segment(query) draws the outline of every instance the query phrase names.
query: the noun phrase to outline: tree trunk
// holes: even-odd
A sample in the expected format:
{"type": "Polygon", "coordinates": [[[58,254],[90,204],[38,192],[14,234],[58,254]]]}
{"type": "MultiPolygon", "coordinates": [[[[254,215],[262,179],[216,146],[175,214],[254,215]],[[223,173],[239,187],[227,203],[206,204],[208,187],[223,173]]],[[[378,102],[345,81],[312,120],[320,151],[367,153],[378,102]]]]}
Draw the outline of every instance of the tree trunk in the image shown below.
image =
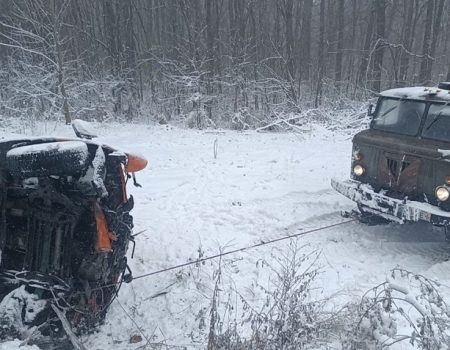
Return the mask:
{"type": "Polygon", "coordinates": [[[374,50],[375,50],[374,57],[374,67],[373,82],[372,89],[377,92],[381,90],[382,68],[383,64],[383,60],[385,41],[385,18],[386,0],[375,0],[376,16],[377,20],[376,25],[376,37],[377,41],[374,50]]]}
{"type": "Polygon", "coordinates": [[[304,0],[303,7],[303,11],[301,31],[301,44],[300,48],[301,52],[300,61],[300,80],[305,81],[310,81],[311,53],[311,27],[313,4],[313,0],[304,0]]]}
{"type": "Polygon", "coordinates": [[[67,93],[65,87],[64,64],[64,60],[63,53],[61,45],[60,37],[61,23],[59,23],[59,18],[57,18],[59,10],[55,6],[55,2],[56,1],[52,0],[51,5],[51,17],[53,28],[53,32],[54,46],[57,59],[57,65],[58,85],[61,95],[63,102],[63,111],[66,124],[71,125],[71,119],[68,101],[67,93]]]}
{"type": "Polygon", "coordinates": [[[429,83],[430,78],[429,74],[432,63],[431,52],[432,29],[434,9],[434,4],[435,0],[428,0],[427,3],[426,22],[425,20],[424,36],[423,40],[422,53],[423,57],[421,62],[419,76],[419,82],[425,85],[429,83]]]}
{"type": "Polygon", "coordinates": [[[294,44],[293,31],[293,0],[287,0],[283,9],[283,15],[285,22],[285,39],[286,50],[287,72],[287,77],[290,82],[293,82],[295,79],[294,56],[293,58],[294,51],[293,44],[294,44]]]}
{"type": "Polygon", "coordinates": [[[342,61],[343,57],[344,35],[344,30],[345,0],[338,0],[337,23],[338,34],[337,41],[336,58],[335,67],[335,76],[336,86],[339,91],[342,79],[342,61]]]}
{"type": "Polygon", "coordinates": [[[206,93],[208,96],[208,100],[206,104],[207,115],[209,119],[212,119],[212,102],[211,100],[213,92],[212,89],[212,81],[214,73],[214,30],[212,22],[212,0],[205,1],[205,10],[206,14],[205,18],[206,22],[206,37],[207,65],[206,64],[207,70],[206,80],[207,78],[206,87],[206,93]]]}
{"type": "Polygon", "coordinates": [[[400,54],[399,75],[399,81],[404,85],[407,80],[408,69],[409,63],[409,58],[412,45],[413,45],[414,37],[413,17],[416,0],[404,0],[406,9],[406,15],[403,28],[403,49],[400,54]]]}
{"type": "MultiPolygon", "coordinates": [[[[327,57],[329,61],[326,63],[329,68],[330,66],[331,74],[328,75],[335,77],[334,69],[336,60],[336,52],[337,30],[337,21],[336,16],[333,15],[326,19],[327,23],[327,36],[326,40],[327,44],[327,57]]],[[[337,3],[336,0],[327,0],[327,13],[332,14],[336,13],[336,7],[337,3]]]]}
{"type": "Polygon", "coordinates": [[[365,34],[361,60],[358,75],[357,82],[359,86],[366,86],[367,82],[367,74],[369,59],[369,52],[372,39],[373,35],[375,12],[375,7],[373,1],[370,6],[370,11],[369,9],[367,27],[365,34]]]}
{"type": "Polygon", "coordinates": [[[114,8],[114,2],[109,0],[104,0],[103,2],[105,35],[106,35],[106,41],[108,49],[108,53],[111,58],[110,64],[112,76],[117,76],[119,69],[120,64],[119,61],[119,56],[116,33],[117,33],[117,23],[114,8]]]}
{"type": "Polygon", "coordinates": [[[325,48],[325,2],[326,0],[320,0],[320,12],[319,37],[318,60],[318,80],[315,98],[315,102],[314,104],[316,109],[318,107],[321,101],[322,92],[323,78],[325,71],[325,58],[324,56],[325,48]]]}
{"type": "Polygon", "coordinates": [[[439,36],[441,23],[442,19],[443,11],[445,0],[439,0],[438,5],[435,12],[433,27],[432,32],[432,38],[430,48],[430,60],[428,65],[427,66],[427,70],[426,75],[429,80],[432,76],[432,72],[433,60],[435,56],[437,43],[438,43],[439,36]]]}
{"type": "MultiPolygon", "coordinates": [[[[215,46],[214,50],[215,56],[216,71],[218,76],[221,77],[222,73],[222,57],[221,52],[222,54],[220,43],[221,45],[220,36],[220,26],[222,22],[220,13],[222,12],[222,7],[223,3],[221,2],[219,5],[219,1],[215,0],[215,16],[214,41],[215,46]]],[[[222,84],[219,80],[218,85],[218,89],[220,93],[223,93],[222,88],[222,84]]],[[[255,34],[256,36],[256,31],[255,34]]]]}
{"type": "MultiPolygon", "coordinates": [[[[357,36],[356,37],[357,26],[359,21],[358,14],[358,8],[361,4],[356,0],[352,0],[352,6],[351,19],[352,17],[351,26],[351,30],[349,42],[351,48],[354,48],[354,44],[357,36]]],[[[355,63],[356,61],[356,56],[354,52],[349,55],[347,63],[347,74],[346,72],[347,78],[347,93],[351,87],[352,83],[356,81],[357,68],[355,63]]]]}
{"type": "MultiPolygon", "coordinates": [[[[251,26],[252,38],[252,46],[253,50],[252,55],[252,70],[254,82],[256,82],[258,78],[258,68],[259,58],[258,60],[259,54],[258,50],[259,40],[259,34],[257,30],[257,24],[255,10],[255,4],[256,3],[252,2],[249,9],[249,14],[251,26]]],[[[258,93],[256,90],[254,93],[254,107],[255,111],[259,111],[259,98],[258,93]]]]}

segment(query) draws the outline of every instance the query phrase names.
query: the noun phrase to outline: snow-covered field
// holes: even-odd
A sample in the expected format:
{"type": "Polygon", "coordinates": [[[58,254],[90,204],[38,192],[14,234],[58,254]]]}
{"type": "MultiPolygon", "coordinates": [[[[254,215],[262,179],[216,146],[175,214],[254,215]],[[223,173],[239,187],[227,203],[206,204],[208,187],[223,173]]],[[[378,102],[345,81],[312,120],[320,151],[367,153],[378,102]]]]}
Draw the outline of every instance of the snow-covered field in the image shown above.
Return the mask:
{"type": "MultiPolygon", "coordinates": [[[[135,257],[130,264],[135,275],[155,271],[191,260],[267,240],[341,222],[340,210],[352,210],[355,204],[330,189],[331,177],[346,178],[349,174],[352,132],[332,132],[318,126],[303,134],[184,130],[169,126],[125,125],[96,127],[102,142],[144,155],[149,161],[149,167],[136,177],[142,188],[129,186],[135,200],[135,232],[146,231],[137,237],[135,257]]],[[[346,302],[360,299],[363,292],[384,281],[391,268],[400,267],[440,281],[442,294],[450,298],[450,264],[442,230],[424,224],[402,225],[364,226],[356,222],[312,233],[297,240],[304,251],[320,251],[319,263],[322,273],[317,277],[316,285],[324,296],[332,296],[331,303],[337,309],[346,302]]],[[[147,342],[183,348],[205,348],[215,277],[220,262],[216,260],[201,264],[144,278],[123,285],[117,301],[113,303],[104,326],[97,333],[81,338],[88,349],[142,349],[147,342]],[[130,345],[130,337],[141,332],[149,339],[130,345]]],[[[287,249],[289,242],[285,241],[228,256],[221,262],[223,277],[221,287],[225,296],[231,290],[257,306],[265,299],[259,286],[269,288],[274,272],[261,261],[273,262],[274,257],[287,249]]],[[[47,134],[71,134],[71,130],[61,126],[55,129],[47,130],[47,134]]],[[[0,345],[0,349],[13,348],[13,343],[0,345]]],[[[409,349],[408,344],[397,345],[397,349],[409,349]]]]}

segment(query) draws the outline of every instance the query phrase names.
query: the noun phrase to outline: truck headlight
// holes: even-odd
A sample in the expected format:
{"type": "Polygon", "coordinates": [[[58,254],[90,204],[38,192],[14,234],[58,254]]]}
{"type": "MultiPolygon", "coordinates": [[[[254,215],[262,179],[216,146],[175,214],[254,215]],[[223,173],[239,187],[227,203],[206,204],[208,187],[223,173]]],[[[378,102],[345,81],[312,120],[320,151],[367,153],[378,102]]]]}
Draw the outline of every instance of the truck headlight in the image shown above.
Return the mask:
{"type": "Polygon", "coordinates": [[[354,175],[358,176],[362,176],[365,172],[365,170],[363,166],[359,165],[355,165],[353,169],[353,171],[354,175]]]}
{"type": "Polygon", "coordinates": [[[441,187],[437,187],[435,191],[435,194],[438,200],[443,202],[448,200],[450,196],[450,192],[449,191],[446,187],[440,186],[441,187]]]}

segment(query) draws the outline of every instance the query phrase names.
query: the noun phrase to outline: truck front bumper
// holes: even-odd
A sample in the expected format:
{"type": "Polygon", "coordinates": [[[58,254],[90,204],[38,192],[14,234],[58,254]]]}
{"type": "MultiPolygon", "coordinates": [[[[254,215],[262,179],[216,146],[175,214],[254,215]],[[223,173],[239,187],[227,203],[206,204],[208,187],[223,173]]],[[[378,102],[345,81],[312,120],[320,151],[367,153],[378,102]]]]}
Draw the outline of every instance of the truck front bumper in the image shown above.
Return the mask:
{"type": "Polygon", "coordinates": [[[369,212],[389,220],[402,223],[407,222],[415,222],[422,221],[429,222],[435,225],[450,225],[450,212],[447,212],[431,204],[407,200],[403,200],[392,198],[380,192],[375,192],[370,185],[353,180],[346,180],[342,181],[331,179],[331,186],[338,192],[355,202],[363,206],[365,211],[369,212]]]}

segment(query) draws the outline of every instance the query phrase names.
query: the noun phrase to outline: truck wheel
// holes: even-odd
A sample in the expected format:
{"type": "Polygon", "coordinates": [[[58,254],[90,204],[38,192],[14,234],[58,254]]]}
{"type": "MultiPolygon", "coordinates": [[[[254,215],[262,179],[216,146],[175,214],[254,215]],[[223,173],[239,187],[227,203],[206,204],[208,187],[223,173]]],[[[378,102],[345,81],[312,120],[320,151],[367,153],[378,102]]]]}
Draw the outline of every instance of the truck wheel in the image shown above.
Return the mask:
{"type": "Polygon", "coordinates": [[[60,142],[53,142],[24,146],[11,149],[7,154],[6,159],[6,167],[12,175],[22,178],[33,177],[39,177],[53,175],[59,176],[64,175],[75,175],[83,173],[87,168],[88,164],[89,154],[86,143],[79,141],[62,141],[60,142]]]}

